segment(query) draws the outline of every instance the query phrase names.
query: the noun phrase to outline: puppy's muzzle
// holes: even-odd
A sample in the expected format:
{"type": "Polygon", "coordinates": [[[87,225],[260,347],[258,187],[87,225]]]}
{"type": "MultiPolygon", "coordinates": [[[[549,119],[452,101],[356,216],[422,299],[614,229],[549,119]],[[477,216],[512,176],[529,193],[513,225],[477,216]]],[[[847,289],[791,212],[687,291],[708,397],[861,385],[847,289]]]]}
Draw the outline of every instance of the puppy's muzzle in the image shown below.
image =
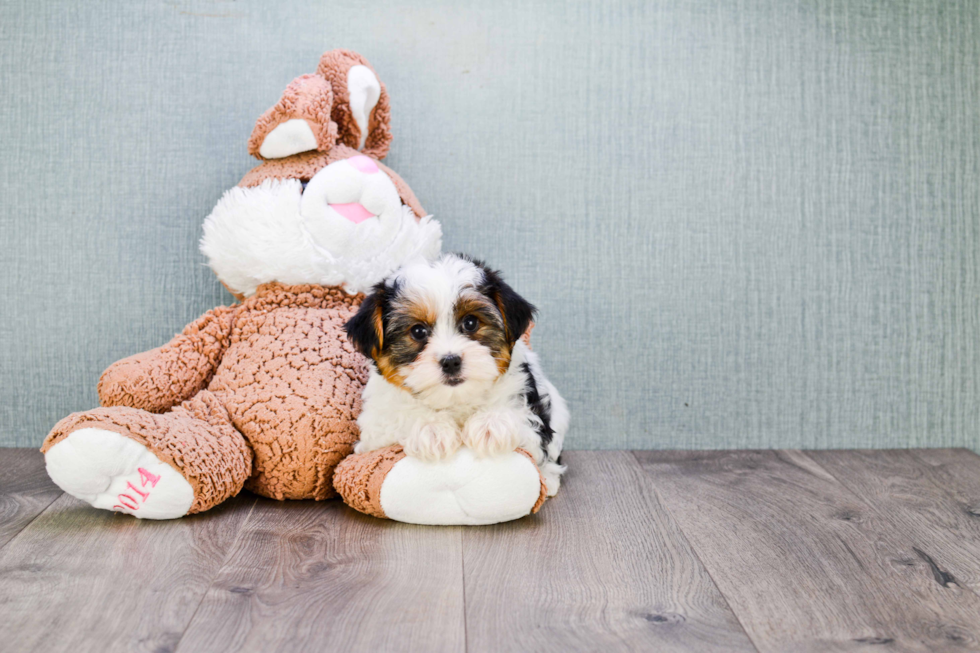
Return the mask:
{"type": "Polygon", "coordinates": [[[446,378],[446,383],[452,386],[457,385],[464,380],[459,376],[462,368],[462,360],[460,356],[456,354],[449,354],[440,359],[440,364],[442,371],[446,378]]]}

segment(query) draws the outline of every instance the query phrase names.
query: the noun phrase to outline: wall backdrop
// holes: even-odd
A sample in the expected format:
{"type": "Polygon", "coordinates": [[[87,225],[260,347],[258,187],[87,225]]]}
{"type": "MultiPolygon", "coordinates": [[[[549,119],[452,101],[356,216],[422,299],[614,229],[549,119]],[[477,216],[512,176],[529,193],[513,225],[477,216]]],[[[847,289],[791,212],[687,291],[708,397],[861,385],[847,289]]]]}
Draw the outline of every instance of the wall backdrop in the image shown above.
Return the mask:
{"type": "Polygon", "coordinates": [[[230,301],[196,249],[201,223],[217,199],[253,165],[245,146],[255,120],[294,77],[314,70],[321,51],[344,46],[367,55],[392,95],[395,138],[388,161],[444,226],[446,247],[487,258],[541,309],[533,343],[574,411],[569,448],[698,448],[980,446],[980,2],[957,1],[707,0],[556,2],[291,2],[287,1],[21,2],[0,4],[0,385],[0,445],[35,446],[66,413],[95,406],[97,375],[115,359],[161,344],[206,309],[230,301]]]}

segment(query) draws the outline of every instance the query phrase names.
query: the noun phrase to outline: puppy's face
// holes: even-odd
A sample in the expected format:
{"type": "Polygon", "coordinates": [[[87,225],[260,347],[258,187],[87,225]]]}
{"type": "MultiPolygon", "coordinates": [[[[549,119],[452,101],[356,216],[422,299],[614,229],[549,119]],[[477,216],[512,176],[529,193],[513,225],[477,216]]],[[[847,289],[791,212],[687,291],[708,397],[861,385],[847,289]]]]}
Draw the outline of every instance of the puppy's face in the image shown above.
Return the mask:
{"type": "Polygon", "coordinates": [[[508,369],[513,346],[529,325],[535,309],[503,281],[498,274],[479,263],[454,255],[446,255],[431,264],[421,262],[407,266],[377,286],[346,327],[349,338],[360,352],[371,359],[380,373],[390,382],[437,404],[466,400],[466,394],[483,390],[508,369]]]}

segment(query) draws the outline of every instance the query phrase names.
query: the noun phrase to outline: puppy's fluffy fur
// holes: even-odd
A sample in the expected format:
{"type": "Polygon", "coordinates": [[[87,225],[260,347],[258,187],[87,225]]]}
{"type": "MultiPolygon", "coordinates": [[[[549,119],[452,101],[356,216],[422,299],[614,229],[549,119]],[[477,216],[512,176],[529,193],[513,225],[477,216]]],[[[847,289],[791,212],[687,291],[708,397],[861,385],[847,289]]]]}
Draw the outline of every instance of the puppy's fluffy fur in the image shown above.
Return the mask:
{"type": "Polygon", "coordinates": [[[434,461],[448,456],[464,444],[480,455],[494,455],[523,448],[532,454],[545,479],[549,496],[557,492],[563,468],[558,462],[569,419],[566,403],[542,371],[538,358],[520,339],[530,324],[535,308],[481,262],[450,254],[430,263],[420,261],[403,267],[375,287],[345,328],[354,346],[374,363],[364,394],[362,412],[358,420],[362,437],[354,452],[361,453],[399,443],[410,456],[434,461]]]}

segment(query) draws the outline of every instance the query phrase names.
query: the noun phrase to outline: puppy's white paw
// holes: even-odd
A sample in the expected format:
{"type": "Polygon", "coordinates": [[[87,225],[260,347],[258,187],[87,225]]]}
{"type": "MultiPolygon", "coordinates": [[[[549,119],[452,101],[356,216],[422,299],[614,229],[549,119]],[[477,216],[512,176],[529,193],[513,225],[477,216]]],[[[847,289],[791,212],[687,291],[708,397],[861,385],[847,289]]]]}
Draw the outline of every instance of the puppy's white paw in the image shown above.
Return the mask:
{"type": "Polygon", "coordinates": [[[522,415],[511,410],[501,409],[494,409],[475,413],[465,424],[462,433],[464,444],[470,448],[479,456],[492,456],[513,451],[521,445],[523,438],[523,430],[527,428],[522,415]]]}
{"type": "Polygon", "coordinates": [[[461,444],[459,431],[452,422],[435,421],[423,424],[414,432],[408,435],[401,443],[407,455],[424,460],[431,461],[441,460],[454,454],[461,444]]]}

